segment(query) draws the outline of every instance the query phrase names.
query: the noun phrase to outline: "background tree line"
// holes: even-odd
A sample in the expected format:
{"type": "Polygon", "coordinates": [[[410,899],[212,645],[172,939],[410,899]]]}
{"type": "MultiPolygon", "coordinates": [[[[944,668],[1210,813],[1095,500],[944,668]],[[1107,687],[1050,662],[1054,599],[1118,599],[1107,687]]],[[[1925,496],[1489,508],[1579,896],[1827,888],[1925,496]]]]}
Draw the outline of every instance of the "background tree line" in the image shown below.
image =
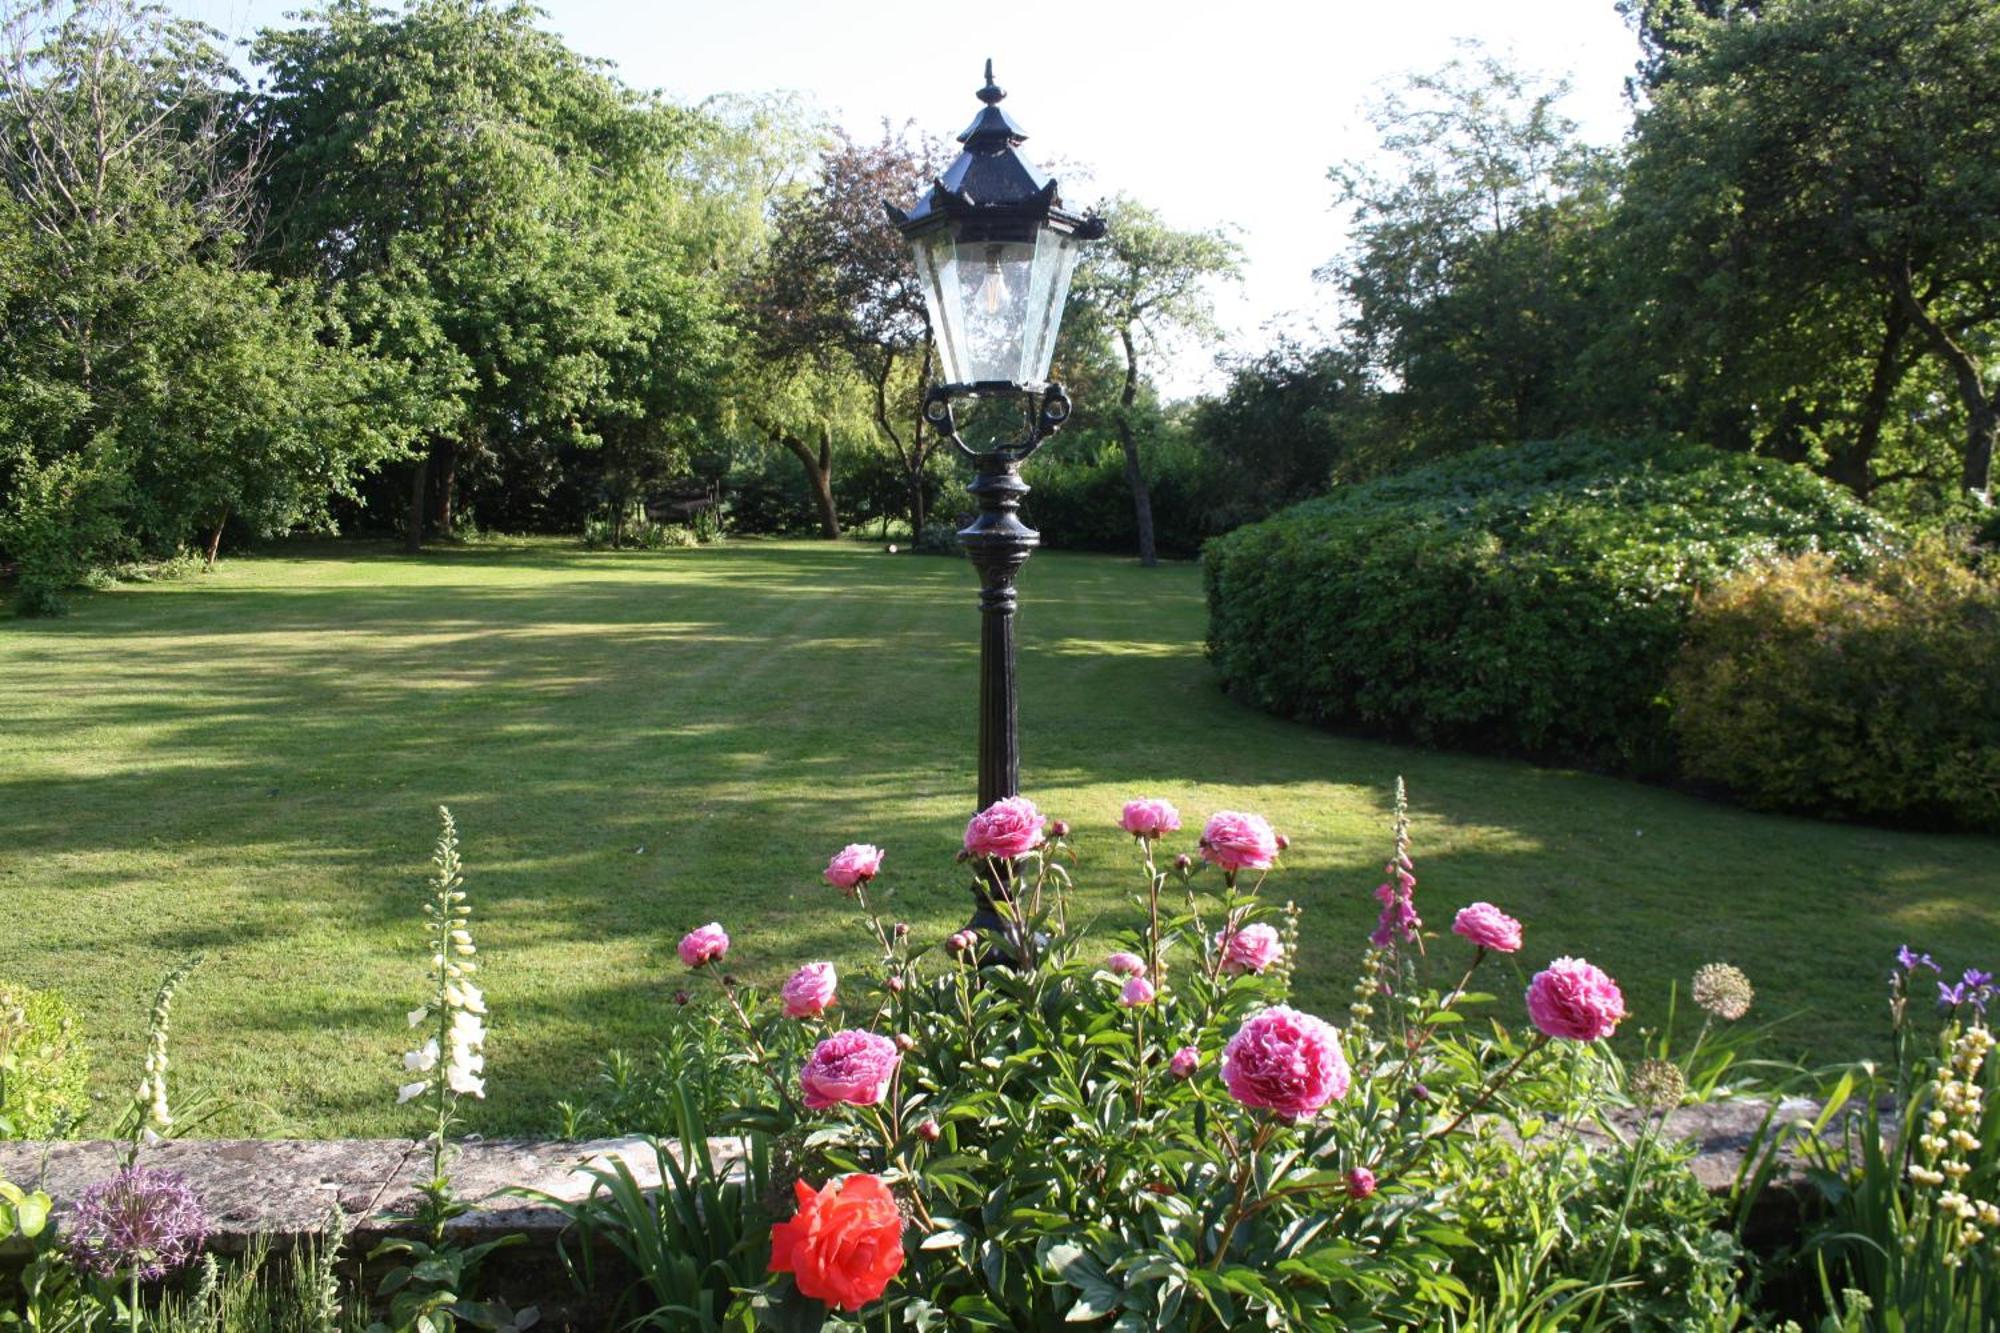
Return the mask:
{"type": "MultiPolygon", "coordinates": [[[[104,565],[302,529],[399,534],[408,546],[475,527],[575,532],[594,522],[614,540],[711,503],[735,530],[838,533],[863,524],[939,542],[962,506],[955,470],[917,410],[933,361],[924,307],[880,200],[908,196],[947,160],[951,146],[891,127],[866,141],[828,130],[792,99],[718,97],[690,107],[632,89],[537,26],[533,7],[496,0],[414,0],[398,12],[332,0],[255,39],[253,89],[211,32],[130,0],[8,0],[0,36],[0,549],[31,609],[104,565]]],[[[1176,337],[1212,338],[1209,294],[1241,261],[1228,233],[1178,230],[1129,197],[1098,201],[1113,229],[1079,271],[1057,363],[1080,411],[1038,461],[1028,512],[1053,543],[1169,555],[1307,496],[1467,448],[1588,431],[1679,438],[1807,466],[1900,517],[1963,514],[1991,485],[2000,259],[2000,14],[1976,0],[1625,0],[1638,40],[1631,133],[1614,149],[1586,145],[1559,112],[1561,92],[1478,54],[1412,81],[1377,107],[1382,153],[1330,171],[1350,241],[1318,274],[1341,312],[1335,337],[1236,356],[1224,391],[1191,403],[1163,403],[1152,378],[1176,337]]]]}

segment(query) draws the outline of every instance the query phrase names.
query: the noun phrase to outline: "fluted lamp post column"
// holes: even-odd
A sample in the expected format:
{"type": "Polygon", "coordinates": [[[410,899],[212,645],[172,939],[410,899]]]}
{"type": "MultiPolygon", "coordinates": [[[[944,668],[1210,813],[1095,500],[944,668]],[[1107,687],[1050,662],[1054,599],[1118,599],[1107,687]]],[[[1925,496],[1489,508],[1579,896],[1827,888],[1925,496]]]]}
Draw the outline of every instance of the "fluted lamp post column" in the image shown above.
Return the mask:
{"type": "MultiPolygon", "coordinates": [[[[1040,539],[1017,515],[1027,487],[1019,467],[1070,415],[1070,398],[1048,376],[1073,269],[1082,244],[1105,235],[1103,221],[1064,209],[1055,180],[1039,171],[1018,152],[1026,134],[1004,109],[989,59],[978,97],[983,106],[959,139],[963,151],[909,210],[885,206],[912,248],[944,379],[928,390],[923,412],[930,425],[972,463],[977,516],[959,535],[980,578],[981,644],[977,809],[1018,793],[1020,771],[1014,625],[1017,575],[1040,539]],[[1024,437],[975,450],[960,437],[952,408],[955,398],[1015,398],[1023,403],[1028,423],[1024,437]]],[[[989,878],[977,904],[972,927],[989,930],[1002,925],[990,901],[997,887],[989,878]]]]}

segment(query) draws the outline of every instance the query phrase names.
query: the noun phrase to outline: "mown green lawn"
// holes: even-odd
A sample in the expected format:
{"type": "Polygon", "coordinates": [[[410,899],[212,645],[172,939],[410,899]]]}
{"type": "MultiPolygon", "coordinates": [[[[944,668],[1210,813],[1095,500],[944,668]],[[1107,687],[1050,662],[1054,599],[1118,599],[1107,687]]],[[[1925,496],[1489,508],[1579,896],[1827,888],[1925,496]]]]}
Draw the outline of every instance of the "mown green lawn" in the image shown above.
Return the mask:
{"type": "MultiPolygon", "coordinates": [[[[128,1088],[153,979],[179,954],[209,956],[176,1009],[176,1079],[228,1100],[212,1132],[380,1134],[410,1126],[391,1105],[404,1012],[421,994],[418,905],[438,801],[458,814],[493,1014],[490,1096],[469,1127],[487,1133],[548,1130],[609,1048],[640,1050],[682,976],[671,949],[682,929],[719,918],[736,938],[735,971],[768,980],[809,957],[861,958],[861,933],[817,871],[848,840],[883,844],[897,911],[931,938],[961,923],[967,898],[952,857],[971,800],[976,644],[973,576],[961,562],[802,542],[616,555],[524,542],[406,557],[344,544],[228,561],[211,577],[89,596],[62,622],[0,621],[0,976],[62,988],[86,1014],[107,1098],[128,1088]]],[[[1301,1002],[1338,1018],[1373,905],[1394,777],[1408,777],[1422,907],[1434,928],[1471,899],[1498,901],[1528,922],[1527,964],[1581,953],[1620,977],[1640,1021],[1658,1021],[1670,982],[1712,958],[1738,962],[1757,981],[1761,1014],[1795,1013],[1779,1045],[1824,1060],[1876,1050],[1889,955],[1906,939],[1953,967],[2000,962],[2000,843],[1759,816],[1655,788],[1570,772],[1345,739],[1265,717],[1219,695],[1200,649],[1205,622],[1196,570],[1044,553],[1024,572],[1022,621],[1025,784],[1045,809],[1076,825],[1086,906],[1122,914],[1130,846],[1112,824],[1127,795],[1161,794],[1193,820],[1219,807],[1264,811],[1294,844],[1270,891],[1305,905],[1301,1002]]]]}

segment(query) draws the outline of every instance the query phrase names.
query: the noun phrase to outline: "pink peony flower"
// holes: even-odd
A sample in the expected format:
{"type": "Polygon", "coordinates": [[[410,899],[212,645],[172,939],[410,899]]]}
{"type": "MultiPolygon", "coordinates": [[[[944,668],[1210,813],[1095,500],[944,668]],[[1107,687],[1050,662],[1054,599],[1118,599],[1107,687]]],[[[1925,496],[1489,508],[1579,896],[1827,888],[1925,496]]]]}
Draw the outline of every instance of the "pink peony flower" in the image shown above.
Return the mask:
{"type": "Polygon", "coordinates": [[[1335,1028],[1316,1017],[1281,1005],[1262,1010],[1245,1022],[1226,1044],[1222,1058],[1222,1076],[1231,1096],[1247,1107],[1268,1109],[1294,1120],[1308,1118],[1330,1102],[1344,1096],[1351,1081],[1335,1028]]]}
{"type": "Polygon", "coordinates": [[[1227,871],[1270,868],[1278,852],[1278,839],[1267,821],[1258,815],[1224,811],[1212,815],[1205,826],[1199,845],[1203,858],[1227,871]]]}
{"type": "Polygon", "coordinates": [[[1199,1054],[1196,1047],[1189,1045],[1178,1049],[1170,1059],[1169,1070],[1173,1077],[1184,1080],[1192,1077],[1199,1064],[1199,1054]]]}
{"type": "Polygon", "coordinates": [[[1147,970],[1144,960],[1134,953],[1123,951],[1110,953],[1105,959],[1104,966],[1115,974],[1123,976],[1143,977],[1147,970]]]}
{"type": "Polygon", "coordinates": [[[1181,828],[1181,822],[1176,808],[1167,801],[1142,797],[1126,803],[1123,808],[1120,824],[1124,831],[1138,838],[1156,840],[1181,828]]]}
{"type": "Polygon", "coordinates": [[[1024,855],[1040,844],[1046,821],[1030,800],[1020,795],[997,801],[973,817],[966,830],[964,848],[969,855],[1011,859],[1024,855]]]}
{"type": "Polygon", "coordinates": [[[1216,932],[1215,943],[1222,956],[1222,968],[1225,972],[1260,974],[1283,955],[1282,939],[1275,928],[1265,923],[1252,923],[1241,927],[1232,933],[1225,930],[1216,932]]]}
{"type": "Polygon", "coordinates": [[[719,923],[712,922],[686,934],[678,944],[678,955],[682,962],[690,968],[699,968],[724,958],[730,946],[730,939],[719,923]]]}
{"type": "Polygon", "coordinates": [[[1365,1199],[1373,1195],[1377,1188],[1377,1180],[1375,1174],[1366,1166],[1356,1166],[1347,1173],[1346,1182],[1349,1195],[1356,1199],[1365,1199]]]}
{"type": "Polygon", "coordinates": [[[1452,927],[1453,932],[1465,937],[1478,947],[1501,953],[1512,953],[1520,948],[1522,941],[1522,927],[1520,922],[1489,903],[1476,902],[1457,912],[1452,927]]]}
{"type": "Polygon", "coordinates": [[[1134,975],[1126,981],[1121,991],[1120,1003],[1127,1007],[1141,1007],[1152,1004],[1156,997],[1156,991],[1152,983],[1142,976],[1134,975]]]}
{"type": "Polygon", "coordinates": [[[1626,1013],[1622,994],[1616,983],[1600,969],[1584,960],[1564,957],[1556,960],[1532,978],[1525,997],[1531,1020],[1540,1031],[1549,1036],[1590,1042],[1610,1036],[1626,1013]]]}
{"type": "Polygon", "coordinates": [[[835,997],[837,975],[833,963],[821,961],[804,964],[782,985],[781,994],[785,1016],[795,1018],[815,1017],[822,1014],[835,997]]]}
{"type": "Polygon", "coordinates": [[[881,849],[869,844],[850,844],[832,857],[824,872],[826,882],[848,893],[865,884],[879,873],[885,855],[881,849]]]}
{"type": "Polygon", "coordinates": [[[838,1104],[875,1105],[884,1098],[901,1059],[895,1041],[865,1030],[849,1029],[835,1033],[818,1043],[798,1074],[806,1108],[818,1110],[838,1104]]]}

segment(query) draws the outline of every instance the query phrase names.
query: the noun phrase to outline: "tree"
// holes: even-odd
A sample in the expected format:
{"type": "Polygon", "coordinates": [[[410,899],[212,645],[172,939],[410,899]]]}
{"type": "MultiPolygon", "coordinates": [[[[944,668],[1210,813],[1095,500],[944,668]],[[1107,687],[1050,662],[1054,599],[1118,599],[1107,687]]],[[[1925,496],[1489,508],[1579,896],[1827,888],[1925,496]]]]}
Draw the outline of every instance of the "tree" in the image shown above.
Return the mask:
{"type": "Polygon", "coordinates": [[[925,474],[932,454],[942,442],[922,418],[921,403],[933,358],[932,332],[916,274],[902,238],[884,214],[882,203],[908,197],[917,183],[935,177],[942,154],[935,144],[886,132],[879,142],[863,146],[841,133],[821,159],[818,181],[776,207],[769,249],[745,290],[744,305],[768,355],[781,359],[806,358],[828,372],[834,359],[845,360],[871,387],[875,426],[900,461],[906,481],[913,538],[921,535],[926,519],[925,474]]]}
{"type": "Polygon", "coordinates": [[[348,349],[343,330],[312,304],[309,292],[245,269],[246,241],[255,217],[258,141],[244,121],[241,89],[212,33],[128,0],[40,0],[0,9],[0,175],[7,223],[0,246],[0,445],[0,540],[24,561],[23,593],[52,606],[57,591],[90,564],[122,553],[172,550],[200,533],[213,560],[224,520],[238,513],[266,532],[312,516],[328,494],[401,445],[380,403],[380,379],[348,349]]]}
{"type": "Polygon", "coordinates": [[[1575,125],[1556,110],[1567,85],[1539,83],[1491,57],[1481,56],[1416,76],[1374,114],[1391,167],[1352,163],[1329,172],[1353,218],[1350,251],[1320,271],[1344,300],[1344,343],[1384,392],[1387,427],[1401,448],[1421,454],[1553,434],[1576,425],[1576,401],[1565,382],[1567,369],[1599,330],[1592,246],[1614,198],[1615,160],[1577,140],[1575,125]]]}
{"type": "Polygon", "coordinates": [[[1351,477],[1366,475],[1368,461],[1354,452],[1355,422],[1365,410],[1368,396],[1359,371],[1347,354],[1336,348],[1311,348],[1282,339],[1268,351],[1235,364],[1222,395],[1202,399],[1193,410],[1191,429],[1200,446],[1219,461],[1224,494],[1217,497],[1217,516],[1224,527],[1251,521],[1324,491],[1339,469],[1351,477]]]}
{"type": "Polygon", "coordinates": [[[1993,378],[2000,345],[2000,9],[1981,0],[1764,0],[1753,13],[1731,7],[1715,18],[1691,9],[1677,14],[1674,41],[1663,50],[1650,106],[1639,116],[1634,158],[1649,200],[1675,210],[1668,223],[1710,238],[1695,274],[1750,273],[1743,300],[1763,303],[1773,322],[1825,327],[1830,317],[1874,330],[1856,343],[1860,388],[1851,391],[1849,458],[1834,461],[1863,492],[1880,483],[1873,460],[1888,404],[1922,358],[1948,387],[1961,425],[1958,485],[1981,497],[1989,495],[2000,402],[1993,378]]]}
{"type": "Polygon", "coordinates": [[[1074,313],[1088,327],[1117,342],[1125,360],[1117,423],[1135,514],[1140,564],[1151,567],[1158,562],[1151,503],[1142,466],[1134,414],[1139,391],[1141,355],[1155,356],[1178,335],[1214,332],[1209,282],[1240,277],[1241,249],[1222,231],[1178,231],[1167,226],[1154,210],[1121,194],[1096,209],[1108,227],[1107,237],[1084,250],[1073,281],[1074,313]]]}
{"type": "Polygon", "coordinates": [[[600,445],[606,430],[646,433],[669,411],[700,412],[714,356],[712,292],[661,222],[672,216],[673,171],[701,118],[627,89],[534,24],[539,12],[525,3],[419,0],[394,18],[360,0],[333,0],[288,30],[264,32],[254,51],[270,72],[260,114],[274,151],[268,189],[276,264],[320,282],[372,355],[409,371],[403,411],[428,440],[411,470],[405,541],[416,550],[430,520],[449,529],[460,468],[499,448],[519,452],[600,445]],[[442,503],[432,510],[426,494],[434,473],[442,503]]]}

